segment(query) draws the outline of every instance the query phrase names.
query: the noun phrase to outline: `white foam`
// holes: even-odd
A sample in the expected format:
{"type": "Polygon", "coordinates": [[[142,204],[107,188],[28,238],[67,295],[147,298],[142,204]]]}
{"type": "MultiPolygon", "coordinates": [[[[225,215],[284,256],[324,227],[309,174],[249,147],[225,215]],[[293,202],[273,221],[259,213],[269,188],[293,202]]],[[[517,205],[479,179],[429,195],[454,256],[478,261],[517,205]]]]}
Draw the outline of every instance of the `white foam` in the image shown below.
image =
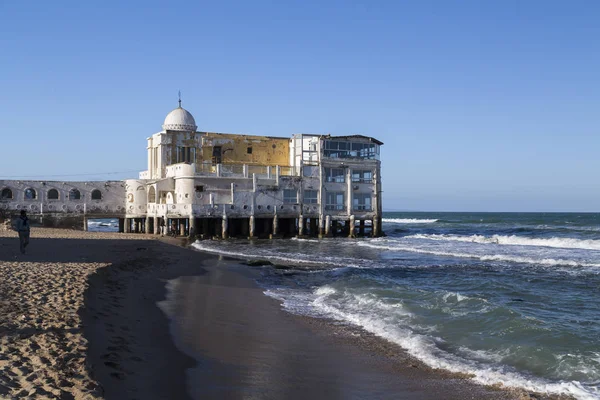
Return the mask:
{"type": "MultiPolygon", "coordinates": [[[[477,355],[474,360],[469,360],[442,350],[435,344],[443,339],[422,335],[414,332],[409,327],[398,324],[397,320],[389,317],[381,318],[379,313],[373,311],[374,302],[367,301],[357,302],[356,295],[346,294],[346,298],[329,298],[333,294],[326,290],[312,302],[320,315],[351,323],[392,342],[398,344],[410,353],[431,367],[444,369],[450,371],[473,375],[473,380],[479,383],[489,385],[499,384],[509,387],[516,387],[543,393],[570,395],[578,399],[585,400],[597,398],[597,393],[575,381],[555,383],[539,378],[521,375],[511,368],[506,366],[489,364],[489,361],[499,361],[503,355],[489,352],[471,351],[471,355],[477,355]]],[[[463,348],[462,353],[469,353],[469,349],[463,348]]]]}
{"type": "Polygon", "coordinates": [[[423,224],[434,223],[438,221],[438,219],[414,219],[392,218],[382,218],[382,222],[390,223],[407,224],[423,224]]]}
{"type": "Polygon", "coordinates": [[[234,258],[251,259],[256,259],[277,260],[284,263],[294,265],[302,264],[308,266],[315,266],[320,265],[325,266],[347,268],[347,267],[360,268],[359,266],[351,263],[344,262],[343,259],[332,257],[320,256],[319,260],[300,258],[302,256],[298,254],[293,257],[286,257],[270,254],[250,254],[242,252],[231,251],[213,247],[206,245],[199,241],[197,241],[190,246],[198,250],[214,254],[229,256],[234,258]]]}
{"type": "Polygon", "coordinates": [[[360,242],[356,245],[369,247],[382,250],[401,251],[452,257],[478,259],[482,261],[504,261],[517,263],[538,264],[549,266],[589,267],[594,268],[600,267],[600,264],[579,262],[571,260],[547,258],[536,258],[499,254],[485,255],[457,252],[443,251],[413,247],[396,244],[393,246],[373,244],[373,242],[360,242]]]}
{"type": "Polygon", "coordinates": [[[423,239],[439,241],[452,241],[488,244],[527,246],[562,248],[596,250],[600,250],[600,240],[586,240],[570,238],[553,237],[549,238],[531,238],[513,235],[509,236],[497,235],[490,236],[476,235],[467,236],[440,234],[418,234],[405,237],[408,239],[423,239]]]}

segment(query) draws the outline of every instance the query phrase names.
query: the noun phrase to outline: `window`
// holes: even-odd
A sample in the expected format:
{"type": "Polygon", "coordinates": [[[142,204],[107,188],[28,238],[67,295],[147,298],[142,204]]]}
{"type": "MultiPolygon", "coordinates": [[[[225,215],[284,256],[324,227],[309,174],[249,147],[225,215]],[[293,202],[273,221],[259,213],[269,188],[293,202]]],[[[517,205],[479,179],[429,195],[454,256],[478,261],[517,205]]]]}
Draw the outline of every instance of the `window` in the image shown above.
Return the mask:
{"type": "Polygon", "coordinates": [[[297,190],[293,189],[284,189],[283,192],[283,202],[286,203],[297,203],[297,190]]]}
{"type": "Polygon", "coordinates": [[[345,210],[344,196],[344,192],[326,192],[326,203],[325,210],[345,210]]]}
{"type": "Polygon", "coordinates": [[[195,186],[195,191],[198,192],[202,192],[204,191],[204,187],[202,185],[199,185],[195,186]]]}
{"type": "Polygon", "coordinates": [[[221,164],[222,156],[222,147],[220,146],[214,146],[213,148],[212,157],[212,161],[213,165],[220,164],[221,164]]]}
{"type": "Polygon", "coordinates": [[[177,147],[177,152],[176,163],[191,163],[195,162],[195,150],[197,150],[193,147],[177,147]]]}
{"type": "Polygon", "coordinates": [[[304,190],[304,193],[303,200],[305,204],[314,204],[318,203],[318,191],[316,190],[304,190]]]}
{"type": "Polygon", "coordinates": [[[34,200],[37,198],[37,194],[35,190],[33,188],[29,188],[25,190],[24,194],[25,200],[34,200]]]}
{"type": "Polygon", "coordinates": [[[47,194],[47,198],[50,200],[58,200],[59,198],[59,194],[57,190],[55,189],[50,189],[47,194]]]}
{"type": "Polygon", "coordinates": [[[80,190],[75,189],[71,189],[69,193],[69,200],[79,200],[81,199],[81,195],[79,191],[80,190]]]}
{"type": "Polygon", "coordinates": [[[100,200],[102,199],[102,195],[100,191],[101,190],[96,189],[91,192],[91,199],[94,200],[100,200]]]}
{"type": "Polygon", "coordinates": [[[303,172],[303,176],[308,177],[318,177],[319,175],[319,167],[315,166],[303,166],[302,168],[303,172]]]}
{"type": "Polygon", "coordinates": [[[353,210],[367,211],[371,211],[372,210],[371,201],[371,194],[369,193],[355,193],[353,197],[353,210]]]}
{"type": "Polygon", "coordinates": [[[343,183],[345,182],[345,169],[343,168],[325,168],[326,182],[330,182],[343,183]]]}
{"type": "Polygon", "coordinates": [[[0,196],[0,197],[2,200],[11,199],[13,198],[12,190],[9,188],[4,188],[1,193],[0,196]]]}
{"type": "Polygon", "coordinates": [[[370,170],[352,170],[352,182],[359,183],[372,183],[373,175],[372,171],[370,170]]]}
{"type": "Polygon", "coordinates": [[[325,143],[324,156],[332,158],[351,158],[374,159],[379,159],[379,145],[369,142],[350,142],[344,141],[326,140],[325,143]]]}
{"type": "Polygon", "coordinates": [[[252,147],[247,147],[247,154],[252,154],[252,147]]]}
{"type": "Polygon", "coordinates": [[[150,186],[148,193],[148,202],[151,203],[156,203],[156,191],[154,187],[155,186],[150,186]]]}

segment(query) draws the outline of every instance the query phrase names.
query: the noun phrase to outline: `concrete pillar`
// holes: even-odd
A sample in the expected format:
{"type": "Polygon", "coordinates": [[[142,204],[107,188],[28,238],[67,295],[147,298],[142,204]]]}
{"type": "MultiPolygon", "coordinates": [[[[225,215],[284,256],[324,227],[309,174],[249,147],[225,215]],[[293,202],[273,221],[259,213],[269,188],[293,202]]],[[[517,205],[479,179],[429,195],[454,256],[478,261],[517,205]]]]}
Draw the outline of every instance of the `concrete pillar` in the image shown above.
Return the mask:
{"type": "Polygon", "coordinates": [[[153,217],[153,232],[155,235],[160,234],[160,222],[158,217],[153,217]]]}
{"type": "Polygon", "coordinates": [[[365,220],[360,219],[362,220],[360,220],[359,230],[359,234],[362,236],[364,236],[365,232],[365,220]]]}
{"type": "Polygon", "coordinates": [[[222,222],[222,239],[227,239],[228,237],[228,219],[226,215],[223,215],[222,222]]]}
{"type": "Polygon", "coordinates": [[[142,224],[142,219],[140,218],[137,219],[136,233],[143,233],[142,224]]]}
{"type": "Polygon", "coordinates": [[[179,230],[180,236],[185,236],[186,225],[185,222],[187,220],[183,219],[178,219],[179,226],[179,230]]]}
{"type": "Polygon", "coordinates": [[[327,237],[331,236],[331,216],[329,215],[328,214],[325,218],[325,236],[327,236],[327,237]]]}
{"type": "Polygon", "coordinates": [[[83,222],[83,229],[84,231],[88,231],[88,219],[84,217],[83,222]]]}
{"type": "Polygon", "coordinates": [[[355,216],[353,215],[351,215],[349,221],[349,235],[347,235],[351,238],[355,237],[355,232],[354,234],[355,228],[355,216]]]}
{"type": "Polygon", "coordinates": [[[377,237],[381,236],[381,217],[376,217],[373,221],[373,236],[377,237]]]}
{"type": "Polygon", "coordinates": [[[379,231],[377,222],[377,218],[376,218],[372,220],[372,236],[374,237],[378,237],[379,235],[379,231]]]}
{"type": "Polygon", "coordinates": [[[300,236],[300,237],[304,235],[304,219],[302,215],[300,215],[298,219],[298,236],[300,236]]]}
{"type": "Polygon", "coordinates": [[[319,214],[319,237],[322,237],[323,235],[324,226],[323,226],[325,223],[323,216],[323,214],[319,214]]]}
{"type": "MultiPolygon", "coordinates": [[[[153,233],[151,229],[152,227],[151,220],[152,217],[148,216],[147,215],[145,222],[145,232],[146,234],[150,234],[153,233]]],[[[155,221],[153,220],[152,220],[153,223],[155,221]]]]}
{"type": "Polygon", "coordinates": [[[189,236],[192,238],[194,238],[196,234],[196,221],[194,217],[193,216],[189,218],[189,236]]]}
{"type": "Polygon", "coordinates": [[[251,238],[255,237],[255,219],[254,215],[251,215],[249,219],[249,237],[251,238]]]}
{"type": "Polygon", "coordinates": [[[279,232],[279,223],[277,214],[275,214],[273,218],[273,236],[277,236],[279,232]]]}
{"type": "Polygon", "coordinates": [[[124,220],[123,231],[125,233],[129,233],[130,231],[130,220],[129,218],[125,218],[124,220]]]}

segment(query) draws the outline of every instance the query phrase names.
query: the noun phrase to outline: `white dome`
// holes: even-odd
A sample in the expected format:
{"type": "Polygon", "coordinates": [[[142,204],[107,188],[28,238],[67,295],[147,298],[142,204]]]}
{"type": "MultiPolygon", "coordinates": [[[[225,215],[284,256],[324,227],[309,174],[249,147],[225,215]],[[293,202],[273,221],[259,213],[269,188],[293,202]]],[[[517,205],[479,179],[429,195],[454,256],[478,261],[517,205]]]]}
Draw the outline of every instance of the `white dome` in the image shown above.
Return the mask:
{"type": "Polygon", "coordinates": [[[188,131],[196,131],[197,127],[194,118],[191,113],[179,106],[179,107],[171,111],[166,117],[162,126],[163,130],[188,131]]]}

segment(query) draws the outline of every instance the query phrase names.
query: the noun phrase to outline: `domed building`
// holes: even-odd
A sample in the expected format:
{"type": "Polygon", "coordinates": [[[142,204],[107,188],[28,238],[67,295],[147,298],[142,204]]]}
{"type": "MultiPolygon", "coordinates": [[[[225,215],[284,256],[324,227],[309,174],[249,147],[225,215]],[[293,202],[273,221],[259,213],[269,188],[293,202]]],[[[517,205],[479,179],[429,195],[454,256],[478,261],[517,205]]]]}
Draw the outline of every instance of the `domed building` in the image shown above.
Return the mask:
{"type": "Polygon", "coordinates": [[[344,235],[381,235],[381,208],[380,147],[383,143],[374,138],[360,135],[338,136],[311,134],[296,134],[289,137],[281,137],[218,133],[199,130],[193,115],[181,105],[180,99],[178,106],[166,115],[161,130],[147,138],[147,169],[139,174],[139,178],[122,181],[32,181],[0,180],[0,214],[25,209],[45,223],[51,220],[75,226],[80,223],[86,228],[88,218],[119,218],[119,231],[157,233],[162,223],[182,235],[213,237],[252,237],[344,235]]]}
{"type": "Polygon", "coordinates": [[[181,99],[179,102],[179,107],[171,111],[166,117],[162,126],[163,130],[168,131],[182,131],[195,132],[197,128],[194,118],[190,112],[181,107],[181,99]]]}
{"type": "Polygon", "coordinates": [[[182,107],[179,99],[179,106],[167,114],[160,131],[147,139],[148,169],[140,173],[139,179],[126,181],[126,213],[125,230],[142,231],[158,233],[162,221],[182,235],[261,237],[296,235],[366,235],[378,236],[381,232],[381,190],[379,150],[382,143],[374,138],[360,135],[342,136],[295,134],[292,138],[218,133],[199,131],[194,116],[182,107]]]}

